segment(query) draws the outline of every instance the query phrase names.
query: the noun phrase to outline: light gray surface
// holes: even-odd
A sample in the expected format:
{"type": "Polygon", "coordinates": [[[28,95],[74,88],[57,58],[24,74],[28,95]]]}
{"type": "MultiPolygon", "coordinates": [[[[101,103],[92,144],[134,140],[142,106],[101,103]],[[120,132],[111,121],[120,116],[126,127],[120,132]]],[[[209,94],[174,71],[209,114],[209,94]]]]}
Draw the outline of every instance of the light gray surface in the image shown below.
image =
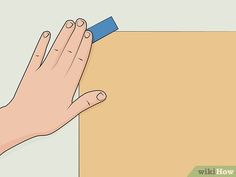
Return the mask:
{"type": "MultiPolygon", "coordinates": [[[[132,31],[155,30],[165,31],[206,30],[222,30],[231,31],[236,30],[236,0],[230,0],[225,1],[221,0],[148,0],[143,1],[125,0],[114,1],[108,0],[93,1],[89,0],[84,1],[72,0],[42,0],[38,1],[26,0],[17,1],[9,0],[7,1],[1,1],[0,12],[1,20],[0,45],[1,49],[0,58],[0,105],[6,104],[12,97],[30,58],[35,45],[41,32],[45,30],[51,30],[53,39],[66,19],[75,19],[78,17],[84,17],[88,22],[89,26],[100,21],[107,17],[112,15],[117,22],[121,31],[132,31]]],[[[22,176],[27,177],[36,176],[52,176],[63,177],[67,176],[74,177],[78,176],[78,120],[74,120],[62,129],[53,135],[46,137],[33,139],[11,150],[0,158],[0,176],[9,177],[22,176]]]]}

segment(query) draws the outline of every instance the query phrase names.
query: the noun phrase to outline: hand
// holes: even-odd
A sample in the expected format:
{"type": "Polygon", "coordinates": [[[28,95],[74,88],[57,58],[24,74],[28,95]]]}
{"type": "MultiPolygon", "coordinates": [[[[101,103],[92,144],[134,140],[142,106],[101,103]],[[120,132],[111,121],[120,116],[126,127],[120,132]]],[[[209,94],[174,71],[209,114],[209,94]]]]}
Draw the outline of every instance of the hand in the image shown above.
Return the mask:
{"type": "Polygon", "coordinates": [[[50,38],[50,33],[46,31],[41,36],[21,82],[13,99],[7,106],[0,110],[0,154],[15,145],[33,137],[50,134],[57,130],[67,123],[80,113],[85,110],[105,100],[106,94],[102,91],[97,90],[88,92],[84,94],[74,101],[72,100],[86,65],[90,53],[92,41],[92,33],[85,30],[87,29],[85,20],[79,19],[75,22],[69,20],[65,23],[53,45],[45,59],[44,58],[50,38]]]}

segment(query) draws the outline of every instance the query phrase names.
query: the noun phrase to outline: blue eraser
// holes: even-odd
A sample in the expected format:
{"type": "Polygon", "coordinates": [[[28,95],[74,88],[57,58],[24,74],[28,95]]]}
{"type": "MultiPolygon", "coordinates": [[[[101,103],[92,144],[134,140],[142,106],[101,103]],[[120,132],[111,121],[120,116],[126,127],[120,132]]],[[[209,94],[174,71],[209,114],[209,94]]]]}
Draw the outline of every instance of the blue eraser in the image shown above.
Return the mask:
{"type": "Polygon", "coordinates": [[[118,27],[114,20],[112,16],[100,22],[89,28],[87,29],[92,32],[93,36],[92,42],[94,43],[99,40],[117,30],[118,30],[118,27]]]}

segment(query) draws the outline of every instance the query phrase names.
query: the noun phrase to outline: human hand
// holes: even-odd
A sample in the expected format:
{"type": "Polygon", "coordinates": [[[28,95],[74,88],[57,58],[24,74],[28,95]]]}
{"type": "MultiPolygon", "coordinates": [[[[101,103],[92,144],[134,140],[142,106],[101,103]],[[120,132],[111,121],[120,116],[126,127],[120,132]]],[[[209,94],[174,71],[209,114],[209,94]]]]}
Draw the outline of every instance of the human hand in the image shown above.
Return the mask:
{"type": "Polygon", "coordinates": [[[92,41],[92,33],[85,30],[87,29],[85,20],[79,19],[75,22],[69,20],[65,23],[47,56],[44,58],[50,38],[50,33],[46,31],[41,36],[21,82],[13,99],[7,106],[0,110],[0,154],[11,147],[35,136],[48,135],[57,130],[67,123],[80,113],[85,110],[105,100],[107,95],[102,91],[96,90],[88,92],[79,97],[77,100],[73,101],[73,97],[77,88],[87,62],[90,53],[92,41]]]}

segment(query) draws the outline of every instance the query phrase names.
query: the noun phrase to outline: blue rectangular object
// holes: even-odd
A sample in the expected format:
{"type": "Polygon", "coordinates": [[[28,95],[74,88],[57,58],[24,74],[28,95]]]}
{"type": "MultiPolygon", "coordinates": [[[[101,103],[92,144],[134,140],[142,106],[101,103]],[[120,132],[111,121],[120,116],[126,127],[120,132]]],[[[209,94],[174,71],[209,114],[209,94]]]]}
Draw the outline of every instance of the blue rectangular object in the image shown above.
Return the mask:
{"type": "Polygon", "coordinates": [[[99,40],[117,30],[118,30],[118,27],[114,20],[112,16],[100,22],[89,28],[87,29],[92,32],[93,36],[93,38],[92,42],[94,43],[99,40]]]}

